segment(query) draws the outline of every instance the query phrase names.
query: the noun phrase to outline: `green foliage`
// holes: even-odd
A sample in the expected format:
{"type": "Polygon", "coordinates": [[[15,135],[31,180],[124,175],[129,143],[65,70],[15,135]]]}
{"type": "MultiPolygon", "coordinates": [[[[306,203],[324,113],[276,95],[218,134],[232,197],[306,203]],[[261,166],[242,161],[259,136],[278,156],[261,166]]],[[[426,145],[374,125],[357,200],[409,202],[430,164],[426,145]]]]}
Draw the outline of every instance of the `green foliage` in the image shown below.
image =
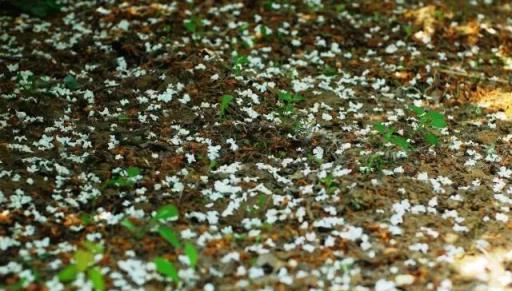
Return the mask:
{"type": "Polygon", "coordinates": [[[180,243],[178,235],[171,229],[165,226],[161,226],[158,228],[158,232],[162,238],[163,238],[168,242],[175,248],[177,249],[181,248],[181,243],[180,243]]]}
{"type": "Polygon", "coordinates": [[[201,19],[195,16],[192,16],[192,17],[184,21],[184,26],[187,31],[192,34],[196,34],[199,33],[202,28],[203,24],[201,19]]]}
{"type": "Polygon", "coordinates": [[[395,129],[392,127],[388,127],[383,124],[384,123],[379,122],[374,125],[374,129],[378,131],[382,135],[384,140],[402,149],[407,151],[409,149],[410,145],[406,138],[400,136],[396,134],[395,133],[395,129]]]}
{"type": "Polygon", "coordinates": [[[65,283],[74,281],[77,277],[79,273],[83,272],[87,272],[87,277],[91,282],[95,290],[100,291],[105,290],[105,285],[103,276],[99,268],[95,266],[95,255],[103,253],[103,246],[89,241],[84,241],[81,247],[74,254],[74,263],[67,266],[58,273],[58,277],[61,282],[65,283]]]}
{"type": "Polygon", "coordinates": [[[298,93],[294,94],[287,91],[282,91],[277,94],[278,99],[284,103],[284,105],[281,109],[285,112],[292,112],[295,104],[304,100],[304,97],[298,93]]]}
{"type": "Polygon", "coordinates": [[[56,12],[60,11],[60,5],[57,4],[55,0],[8,0],[7,2],[18,9],[22,12],[35,16],[40,17],[45,17],[50,14],[56,12]]]}
{"type": "MultiPolygon", "coordinates": [[[[419,124],[415,131],[417,134],[421,135],[422,139],[428,144],[434,146],[439,144],[439,137],[433,133],[447,127],[447,123],[443,114],[439,112],[435,111],[426,110],[423,108],[413,105],[408,108],[414,113],[419,120],[419,124]]],[[[390,143],[406,151],[410,148],[410,144],[407,138],[399,135],[395,134],[395,130],[393,127],[389,127],[380,122],[379,122],[374,125],[374,129],[380,133],[385,141],[390,143]]],[[[416,134],[411,135],[411,139],[415,139],[416,134]]]]}
{"type": "Polygon", "coordinates": [[[338,73],[338,71],[334,68],[328,65],[325,65],[323,68],[322,73],[323,75],[328,76],[336,76],[338,73]]]}
{"type": "Polygon", "coordinates": [[[74,255],[75,263],[76,267],[79,272],[82,272],[86,270],[94,261],[94,257],[93,253],[86,250],[77,250],[74,255]]]}
{"type": "Polygon", "coordinates": [[[158,220],[162,220],[177,219],[179,215],[179,211],[175,205],[169,204],[170,205],[165,205],[159,208],[156,212],[154,219],[158,220]]]}
{"type": "Polygon", "coordinates": [[[225,115],[226,111],[227,110],[234,99],[235,98],[231,95],[224,95],[221,97],[220,106],[220,110],[219,114],[222,119],[225,115]]]}
{"type": "Polygon", "coordinates": [[[237,54],[233,56],[232,61],[232,67],[234,74],[238,76],[240,75],[243,68],[243,67],[249,63],[249,60],[247,56],[243,55],[241,55],[237,53],[237,54]]]}
{"type": "Polygon", "coordinates": [[[121,225],[127,229],[134,234],[138,232],[138,227],[132,222],[127,218],[125,218],[121,221],[121,225]]]}
{"type": "MultiPolygon", "coordinates": [[[[121,221],[121,225],[128,229],[131,233],[140,238],[146,234],[150,230],[156,230],[160,237],[169,243],[173,247],[176,252],[184,252],[188,259],[191,267],[196,267],[199,257],[197,249],[190,243],[181,241],[179,233],[167,226],[164,222],[168,220],[175,220],[179,218],[179,213],[178,209],[175,205],[169,204],[163,206],[158,209],[153,217],[145,222],[142,226],[135,225],[129,218],[125,218],[121,221]]],[[[172,263],[165,259],[157,256],[154,261],[158,272],[176,283],[179,283],[179,278],[177,268],[172,263]]]]}
{"type": "Polygon", "coordinates": [[[191,267],[195,268],[196,264],[197,266],[198,256],[198,252],[194,245],[187,243],[186,242],[184,250],[187,257],[189,261],[191,267]]]}
{"type": "Polygon", "coordinates": [[[367,174],[376,171],[380,171],[385,163],[384,158],[379,153],[375,153],[364,157],[361,160],[362,168],[361,166],[360,170],[362,173],[367,174]]]}
{"type": "Polygon", "coordinates": [[[78,274],[79,273],[76,265],[72,264],[67,266],[58,273],[58,277],[61,282],[70,282],[75,280],[78,274]]]}
{"type": "Polygon", "coordinates": [[[64,84],[66,87],[67,88],[71,90],[75,90],[79,88],[78,83],[76,79],[73,75],[67,74],[64,79],[64,84]]]}
{"type": "Polygon", "coordinates": [[[439,137],[435,135],[432,131],[440,130],[448,126],[446,122],[443,114],[439,112],[435,111],[429,111],[417,106],[412,105],[409,109],[417,116],[419,120],[419,126],[417,130],[423,137],[426,142],[431,145],[438,145],[439,141],[439,137]]]}
{"type": "Polygon", "coordinates": [[[91,282],[93,286],[93,288],[97,291],[102,291],[106,290],[105,283],[105,281],[103,275],[98,267],[93,267],[87,272],[87,276],[88,278],[91,282]]]}
{"type": "Polygon", "coordinates": [[[121,188],[126,187],[130,187],[134,185],[141,171],[138,167],[130,167],[124,171],[123,170],[124,174],[113,178],[106,182],[106,186],[113,186],[121,188]]]}
{"type": "Polygon", "coordinates": [[[177,269],[172,262],[171,262],[166,259],[161,257],[158,257],[154,259],[154,263],[158,272],[178,284],[180,280],[177,269]]]}

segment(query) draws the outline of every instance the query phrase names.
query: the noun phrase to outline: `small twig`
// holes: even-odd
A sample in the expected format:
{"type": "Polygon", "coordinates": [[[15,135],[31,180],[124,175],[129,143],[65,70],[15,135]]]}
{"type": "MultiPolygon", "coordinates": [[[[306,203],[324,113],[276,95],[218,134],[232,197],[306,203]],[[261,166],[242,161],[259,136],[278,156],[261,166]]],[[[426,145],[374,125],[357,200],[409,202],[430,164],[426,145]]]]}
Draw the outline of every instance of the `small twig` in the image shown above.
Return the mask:
{"type": "Polygon", "coordinates": [[[509,82],[505,80],[498,78],[492,79],[488,77],[480,75],[475,74],[471,74],[463,71],[456,71],[448,69],[439,68],[437,71],[450,75],[452,75],[469,78],[474,78],[484,80],[486,81],[499,83],[504,84],[509,84],[509,82]]]}

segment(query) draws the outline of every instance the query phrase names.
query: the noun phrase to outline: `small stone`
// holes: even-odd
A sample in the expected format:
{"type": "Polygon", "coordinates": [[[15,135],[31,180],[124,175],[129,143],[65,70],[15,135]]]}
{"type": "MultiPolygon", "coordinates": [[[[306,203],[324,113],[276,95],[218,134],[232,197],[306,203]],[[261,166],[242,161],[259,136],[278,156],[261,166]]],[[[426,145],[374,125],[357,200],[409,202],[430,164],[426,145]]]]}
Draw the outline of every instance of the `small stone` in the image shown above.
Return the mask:
{"type": "Polygon", "coordinates": [[[401,286],[410,285],[414,283],[415,279],[415,277],[409,274],[400,274],[395,277],[395,282],[396,286],[401,286]]]}

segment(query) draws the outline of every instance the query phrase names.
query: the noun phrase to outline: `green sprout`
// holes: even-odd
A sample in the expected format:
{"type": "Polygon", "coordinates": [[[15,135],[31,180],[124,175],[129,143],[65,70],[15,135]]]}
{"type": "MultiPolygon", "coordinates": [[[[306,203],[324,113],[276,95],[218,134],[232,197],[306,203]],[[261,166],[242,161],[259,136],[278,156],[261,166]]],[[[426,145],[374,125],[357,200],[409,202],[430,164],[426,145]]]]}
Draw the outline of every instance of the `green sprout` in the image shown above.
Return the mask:
{"type": "Polygon", "coordinates": [[[414,112],[419,119],[419,126],[417,130],[423,137],[426,142],[431,145],[438,145],[439,141],[439,137],[432,132],[434,131],[438,131],[442,129],[448,127],[443,114],[439,112],[435,111],[429,111],[417,106],[410,106],[410,111],[414,112]]]}
{"type": "Polygon", "coordinates": [[[240,75],[243,68],[243,67],[249,63],[248,57],[237,53],[237,54],[233,56],[232,63],[232,68],[234,73],[238,76],[240,75]]]}
{"type": "Polygon", "coordinates": [[[234,99],[235,98],[231,95],[224,95],[221,97],[220,104],[220,110],[219,114],[221,118],[224,118],[226,112],[230,105],[234,99]]]}
{"type": "Polygon", "coordinates": [[[114,186],[119,188],[130,187],[134,185],[139,177],[139,175],[141,171],[138,167],[129,167],[129,168],[123,171],[123,175],[118,176],[111,179],[107,181],[105,185],[106,187],[110,186],[114,186]]]}
{"type": "Polygon", "coordinates": [[[202,20],[199,18],[195,16],[192,16],[192,17],[184,21],[184,26],[186,30],[190,33],[194,35],[199,33],[202,28],[203,24],[202,20]]]}
{"type": "Polygon", "coordinates": [[[410,148],[410,145],[406,138],[403,137],[396,134],[395,133],[395,129],[392,127],[385,126],[383,123],[379,122],[374,125],[374,129],[378,131],[382,135],[384,140],[406,151],[410,148]]]}
{"type": "Polygon", "coordinates": [[[74,281],[77,277],[79,273],[86,273],[87,277],[91,282],[95,291],[101,291],[105,290],[105,281],[102,273],[99,267],[95,266],[95,256],[103,253],[103,246],[89,241],[82,242],[82,247],[77,250],[74,255],[74,263],[67,266],[58,273],[58,277],[60,281],[65,283],[74,281]]]}
{"type": "Polygon", "coordinates": [[[293,111],[294,107],[295,104],[304,100],[303,96],[297,93],[295,94],[286,91],[282,91],[278,93],[278,99],[284,103],[284,105],[282,108],[284,112],[289,112],[293,111]]]}

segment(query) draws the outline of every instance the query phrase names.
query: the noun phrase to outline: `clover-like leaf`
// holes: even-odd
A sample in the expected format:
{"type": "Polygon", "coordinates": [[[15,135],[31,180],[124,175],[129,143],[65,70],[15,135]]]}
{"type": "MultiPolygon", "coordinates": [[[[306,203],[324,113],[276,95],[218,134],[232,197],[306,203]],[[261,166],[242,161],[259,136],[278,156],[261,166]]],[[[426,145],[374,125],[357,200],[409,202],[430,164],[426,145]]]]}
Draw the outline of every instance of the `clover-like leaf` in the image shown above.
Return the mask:
{"type": "Polygon", "coordinates": [[[94,267],[90,269],[89,269],[87,273],[87,275],[88,279],[92,282],[93,288],[97,291],[103,291],[106,289],[105,284],[104,276],[103,275],[98,267],[94,267]]]}
{"type": "Polygon", "coordinates": [[[184,250],[187,257],[189,261],[190,266],[194,268],[197,264],[198,258],[198,252],[194,245],[191,244],[186,242],[184,250]]]}
{"type": "Polygon", "coordinates": [[[164,226],[160,226],[158,229],[158,232],[162,238],[163,238],[168,242],[174,247],[177,249],[181,247],[181,243],[180,243],[178,235],[173,230],[169,228],[164,226]]]}
{"type": "Polygon", "coordinates": [[[79,272],[77,266],[74,264],[72,264],[67,266],[58,273],[58,279],[62,282],[70,282],[75,280],[79,272]]]}
{"type": "Polygon", "coordinates": [[[179,214],[177,207],[174,205],[170,204],[161,207],[157,210],[154,219],[159,220],[175,219],[178,218],[179,214]]]}
{"type": "Polygon", "coordinates": [[[154,263],[158,272],[174,281],[176,284],[179,283],[180,279],[178,275],[178,272],[175,266],[171,262],[166,259],[161,257],[157,257],[156,259],[155,257],[154,263]]]}

